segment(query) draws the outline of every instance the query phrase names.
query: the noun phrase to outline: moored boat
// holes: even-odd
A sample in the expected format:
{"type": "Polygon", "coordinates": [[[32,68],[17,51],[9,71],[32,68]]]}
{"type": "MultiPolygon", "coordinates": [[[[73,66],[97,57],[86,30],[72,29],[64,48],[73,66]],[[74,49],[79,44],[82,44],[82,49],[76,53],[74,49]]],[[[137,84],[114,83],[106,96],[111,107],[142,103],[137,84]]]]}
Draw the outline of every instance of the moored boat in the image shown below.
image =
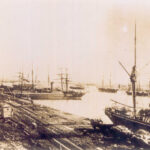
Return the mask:
{"type": "MultiPolygon", "coordinates": [[[[135,48],[134,55],[135,53],[134,65],[132,69],[132,70],[131,74],[127,72],[127,71],[124,66],[120,63],[123,68],[129,76],[130,80],[132,84],[132,92],[131,92],[133,99],[133,107],[129,106],[127,106],[116,101],[114,101],[117,105],[121,105],[122,106],[121,108],[117,106],[118,107],[109,107],[105,109],[105,114],[111,119],[115,126],[116,125],[123,125],[133,130],[143,129],[149,131],[150,131],[150,109],[146,110],[142,109],[142,110],[137,111],[136,102],[136,97],[138,92],[136,92],[136,77],[137,79],[136,72],[136,23],[135,25],[135,48]],[[133,109],[132,110],[132,111],[129,110],[133,109]]],[[[141,95],[145,95],[145,93],[138,93],[141,95]]],[[[130,94],[129,92],[128,94],[130,94]]]]}
{"type": "Polygon", "coordinates": [[[99,91],[102,92],[115,93],[119,90],[118,89],[112,88],[98,88],[99,91]]]}

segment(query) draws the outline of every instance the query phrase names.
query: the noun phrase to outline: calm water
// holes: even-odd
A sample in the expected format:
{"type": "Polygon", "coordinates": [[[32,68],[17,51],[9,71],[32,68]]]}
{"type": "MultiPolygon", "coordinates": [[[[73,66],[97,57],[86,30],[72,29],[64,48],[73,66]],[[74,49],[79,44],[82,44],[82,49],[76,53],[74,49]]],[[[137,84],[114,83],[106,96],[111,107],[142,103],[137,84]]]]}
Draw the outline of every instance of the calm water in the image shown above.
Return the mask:
{"type": "MultiPolygon", "coordinates": [[[[83,96],[82,99],[83,100],[36,100],[34,101],[35,103],[50,107],[66,112],[89,118],[94,118],[92,119],[98,118],[96,119],[101,118],[105,123],[109,123],[110,121],[106,115],[105,116],[104,109],[107,107],[112,105],[112,103],[110,100],[112,99],[127,105],[132,106],[132,97],[125,94],[127,93],[123,92],[112,93],[98,92],[96,88],[92,88],[90,89],[89,89],[88,93],[83,96]]],[[[150,101],[150,97],[137,97],[137,107],[144,108],[149,108],[150,101]]]]}

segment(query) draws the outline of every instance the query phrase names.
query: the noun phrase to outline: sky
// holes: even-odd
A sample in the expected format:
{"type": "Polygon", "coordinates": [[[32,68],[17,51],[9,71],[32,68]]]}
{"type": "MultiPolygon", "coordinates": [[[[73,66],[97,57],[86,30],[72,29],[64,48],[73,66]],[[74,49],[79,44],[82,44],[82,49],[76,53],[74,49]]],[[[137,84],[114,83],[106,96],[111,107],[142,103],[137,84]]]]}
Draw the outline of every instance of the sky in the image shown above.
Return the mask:
{"type": "Polygon", "coordinates": [[[125,66],[130,74],[134,61],[134,47],[135,23],[136,21],[137,49],[137,59],[138,81],[145,83],[148,83],[150,76],[150,37],[149,39],[150,31],[150,0],[141,1],[143,0],[62,0],[1,0],[0,5],[0,78],[8,79],[12,79],[17,76],[17,72],[21,71],[31,76],[32,65],[39,80],[47,80],[48,71],[52,80],[58,79],[57,74],[60,72],[61,68],[68,70],[71,80],[81,82],[94,82],[100,85],[103,78],[106,85],[109,84],[110,77],[112,81],[112,84],[119,83],[127,84],[129,81],[129,77],[121,67],[118,62],[119,60],[125,66]]]}

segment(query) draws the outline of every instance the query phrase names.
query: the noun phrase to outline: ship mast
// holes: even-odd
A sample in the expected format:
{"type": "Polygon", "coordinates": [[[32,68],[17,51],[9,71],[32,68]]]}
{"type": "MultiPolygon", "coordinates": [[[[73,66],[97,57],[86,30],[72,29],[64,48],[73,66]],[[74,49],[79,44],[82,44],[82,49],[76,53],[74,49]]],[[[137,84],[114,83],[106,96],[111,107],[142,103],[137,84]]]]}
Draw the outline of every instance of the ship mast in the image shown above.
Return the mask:
{"type": "Polygon", "coordinates": [[[50,84],[50,77],[48,72],[48,87],[50,84]]]}
{"type": "Polygon", "coordinates": [[[49,69],[48,71],[48,80],[47,78],[48,82],[48,88],[50,85],[50,80],[49,69]]]}
{"type": "Polygon", "coordinates": [[[63,79],[64,79],[63,75],[64,75],[62,71],[62,68],[60,74],[56,74],[59,76],[60,76],[61,89],[63,93],[64,90],[63,89],[63,79]]]}
{"type": "Polygon", "coordinates": [[[104,76],[103,74],[102,83],[102,88],[104,88],[104,76]]]}
{"type": "Polygon", "coordinates": [[[111,72],[110,75],[110,79],[109,84],[109,88],[112,88],[111,79],[111,72]]]}
{"type": "Polygon", "coordinates": [[[134,42],[135,46],[134,53],[134,65],[132,69],[132,72],[130,78],[132,85],[132,89],[133,101],[133,105],[134,117],[136,117],[136,23],[135,25],[135,37],[134,42]]]}
{"type": "Polygon", "coordinates": [[[126,73],[129,75],[132,86],[132,90],[133,104],[133,114],[136,119],[136,22],[135,25],[135,30],[134,45],[134,67],[133,65],[131,75],[122,64],[119,60],[119,63],[126,73]]]}
{"type": "Polygon", "coordinates": [[[66,76],[65,80],[66,86],[66,92],[68,92],[68,82],[69,82],[67,70],[66,68],[66,76]]]}
{"type": "Polygon", "coordinates": [[[50,77],[49,68],[49,64],[48,66],[48,74],[47,78],[48,88],[50,85],[50,77]]]}
{"type": "Polygon", "coordinates": [[[34,89],[34,74],[33,67],[33,63],[32,66],[32,73],[31,71],[32,77],[32,89],[34,89]]]}
{"type": "Polygon", "coordinates": [[[20,88],[20,92],[22,96],[23,90],[23,80],[24,76],[23,72],[19,72],[19,76],[20,88]]]}

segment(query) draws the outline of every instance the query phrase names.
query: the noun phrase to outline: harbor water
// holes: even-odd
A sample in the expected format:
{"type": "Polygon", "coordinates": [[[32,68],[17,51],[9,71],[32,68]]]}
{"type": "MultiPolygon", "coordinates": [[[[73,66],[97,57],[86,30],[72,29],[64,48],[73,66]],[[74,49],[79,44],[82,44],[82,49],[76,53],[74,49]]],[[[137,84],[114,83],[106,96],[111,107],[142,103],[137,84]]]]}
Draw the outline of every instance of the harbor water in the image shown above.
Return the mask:
{"type": "MultiPolygon", "coordinates": [[[[109,118],[105,115],[105,108],[114,104],[112,102],[111,100],[114,100],[123,104],[130,106],[132,106],[132,96],[127,95],[124,91],[119,91],[116,93],[99,92],[96,88],[92,88],[88,90],[88,91],[82,98],[82,100],[35,100],[34,103],[46,106],[63,111],[64,112],[65,112],[92,119],[97,119],[101,118],[105,123],[110,123],[110,122],[109,118]]],[[[138,108],[140,109],[145,108],[149,108],[150,101],[150,97],[137,97],[137,103],[136,101],[137,107],[138,108]]]]}

